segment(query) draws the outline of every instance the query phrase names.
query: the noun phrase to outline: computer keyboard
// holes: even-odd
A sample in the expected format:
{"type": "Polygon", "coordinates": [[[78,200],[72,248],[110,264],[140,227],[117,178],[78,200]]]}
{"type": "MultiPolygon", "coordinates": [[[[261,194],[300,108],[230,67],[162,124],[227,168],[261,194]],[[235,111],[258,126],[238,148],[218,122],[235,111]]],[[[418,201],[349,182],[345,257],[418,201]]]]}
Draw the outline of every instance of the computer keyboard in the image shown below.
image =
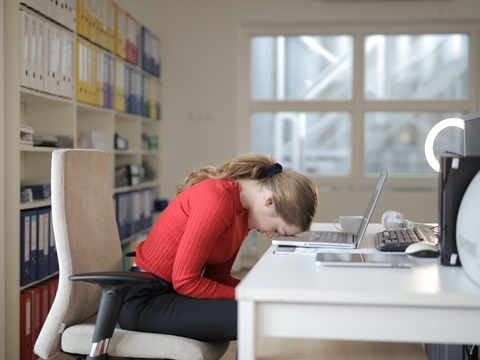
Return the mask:
{"type": "Polygon", "coordinates": [[[428,229],[421,228],[419,229],[412,229],[390,230],[385,230],[376,234],[376,241],[377,249],[381,251],[398,252],[404,252],[407,247],[413,243],[420,242],[424,242],[433,244],[437,244],[438,239],[434,232],[428,229]]]}
{"type": "Polygon", "coordinates": [[[323,232],[318,232],[313,236],[312,241],[327,243],[347,243],[349,238],[347,234],[339,232],[329,232],[325,231],[325,232],[321,231],[323,232]]]}

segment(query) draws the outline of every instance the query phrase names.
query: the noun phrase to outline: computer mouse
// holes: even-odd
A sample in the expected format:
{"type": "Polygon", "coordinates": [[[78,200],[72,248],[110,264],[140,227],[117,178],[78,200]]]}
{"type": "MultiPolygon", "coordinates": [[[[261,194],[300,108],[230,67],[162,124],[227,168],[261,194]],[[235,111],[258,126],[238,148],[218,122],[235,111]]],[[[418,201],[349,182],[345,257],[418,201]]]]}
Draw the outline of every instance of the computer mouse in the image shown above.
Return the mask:
{"type": "Polygon", "coordinates": [[[405,253],[408,255],[416,257],[429,258],[435,258],[439,256],[439,250],[437,246],[436,245],[423,242],[418,242],[410,245],[405,249],[405,253]]]}

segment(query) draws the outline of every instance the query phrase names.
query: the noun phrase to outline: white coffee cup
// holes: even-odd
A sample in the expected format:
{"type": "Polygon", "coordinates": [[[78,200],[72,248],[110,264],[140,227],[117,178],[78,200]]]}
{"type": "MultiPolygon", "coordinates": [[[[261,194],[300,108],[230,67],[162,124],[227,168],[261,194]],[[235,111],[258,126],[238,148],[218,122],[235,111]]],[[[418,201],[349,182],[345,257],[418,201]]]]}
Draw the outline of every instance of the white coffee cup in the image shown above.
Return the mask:
{"type": "Polygon", "coordinates": [[[362,216],[341,216],[338,218],[334,219],[333,223],[336,228],[341,231],[347,233],[352,234],[356,234],[358,231],[361,223],[364,217],[362,216]]]}

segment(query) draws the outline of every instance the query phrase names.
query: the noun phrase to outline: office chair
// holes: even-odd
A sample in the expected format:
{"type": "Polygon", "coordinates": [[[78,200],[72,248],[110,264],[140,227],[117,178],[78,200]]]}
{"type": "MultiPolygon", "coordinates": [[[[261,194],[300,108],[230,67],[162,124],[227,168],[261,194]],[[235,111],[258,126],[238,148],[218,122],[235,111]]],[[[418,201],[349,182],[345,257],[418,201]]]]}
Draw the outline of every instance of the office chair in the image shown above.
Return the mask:
{"type": "Polygon", "coordinates": [[[122,255],[112,196],[112,184],[113,180],[109,154],[96,150],[61,149],[53,151],[51,173],[52,217],[59,264],[59,286],[54,302],[34,348],[35,353],[43,359],[49,359],[59,352],[77,359],[97,360],[116,359],[194,359],[219,360],[226,351],[230,342],[203,342],[171,335],[138,332],[121,329],[117,325],[117,320],[127,289],[138,283],[156,281],[151,274],[122,271],[122,255]]]}

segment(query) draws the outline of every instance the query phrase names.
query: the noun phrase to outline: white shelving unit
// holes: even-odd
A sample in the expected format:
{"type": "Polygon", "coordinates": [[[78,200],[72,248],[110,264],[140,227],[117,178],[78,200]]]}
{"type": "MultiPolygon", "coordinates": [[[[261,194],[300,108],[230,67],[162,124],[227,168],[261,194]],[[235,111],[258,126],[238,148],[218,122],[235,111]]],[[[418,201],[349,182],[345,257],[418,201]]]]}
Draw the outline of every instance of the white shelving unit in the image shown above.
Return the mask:
{"type": "MultiPolygon", "coordinates": [[[[20,360],[20,340],[19,301],[20,291],[39,282],[20,287],[20,210],[50,206],[50,199],[20,204],[20,188],[22,181],[50,179],[51,153],[56,148],[46,147],[34,147],[19,145],[19,125],[23,124],[33,127],[35,132],[39,134],[68,135],[73,137],[74,147],[80,147],[76,134],[87,129],[105,133],[107,150],[111,158],[112,174],[112,183],[114,184],[114,171],[117,166],[135,163],[141,165],[144,160],[148,160],[156,174],[155,178],[139,185],[116,188],[113,194],[145,188],[155,188],[157,195],[159,184],[160,152],[142,149],[142,133],[160,136],[160,121],[83,103],[76,100],[52,95],[20,86],[20,56],[21,52],[19,8],[29,12],[34,12],[15,1],[5,1],[4,6],[4,25],[6,36],[4,47],[5,85],[5,227],[5,259],[6,277],[5,284],[6,358],[10,360],[20,360]],[[114,141],[115,132],[129,141],[129,150],[115,150],[114,141]]],[[[51,21],[38,13],[34,14],[46,21],[51,21]]],[[[135,240],[135,234],[122,242],[135,240]]],[[[144,229],[137,236],[145,237],[144,229]]],[[[80,38],[76,33],[72,32],[72,36],[80,38]]],[[[89,42],[82,37],[83,42],[89,42]]]]}

